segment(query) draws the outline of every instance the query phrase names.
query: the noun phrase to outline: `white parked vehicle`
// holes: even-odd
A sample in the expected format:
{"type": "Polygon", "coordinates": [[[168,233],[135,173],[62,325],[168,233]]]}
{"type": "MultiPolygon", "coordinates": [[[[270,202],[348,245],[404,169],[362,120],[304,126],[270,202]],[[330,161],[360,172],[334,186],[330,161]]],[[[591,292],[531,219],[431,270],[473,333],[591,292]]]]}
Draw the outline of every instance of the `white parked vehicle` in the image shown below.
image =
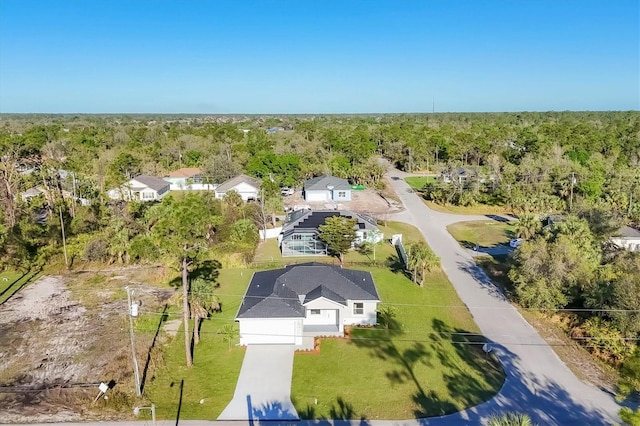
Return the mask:
{"type": "Polygon", "coordinates": [[[287,187],[283,187],[282,189],[281,187],[281,195],[284,196],[289,196],[294,194],[294,189],[292,188],[287,187]]]}
{"type": "Polygon", "coordinates": [[[515,248],[519,247],[522,244],[523,240],[522,238],[518,238],[510,240],[510,244],[509,242],[510,247],[515,248]]]}

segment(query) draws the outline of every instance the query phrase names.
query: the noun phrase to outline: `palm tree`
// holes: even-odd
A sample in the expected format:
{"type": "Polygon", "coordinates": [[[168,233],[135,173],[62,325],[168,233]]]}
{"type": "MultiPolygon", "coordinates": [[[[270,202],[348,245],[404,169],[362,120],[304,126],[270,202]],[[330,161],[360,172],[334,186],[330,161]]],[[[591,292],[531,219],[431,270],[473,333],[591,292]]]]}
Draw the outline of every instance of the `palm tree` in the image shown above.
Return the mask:
{"type": "Polygon", "coordinates": [[[420,280],[419,284],[422,288],[427,272],[432,270],[439,265],[439,259],[427,244],[423,242],[418,242],[410,245],[407,255],[408,257],[408,266],[413,272],[413,281],[417,283],[417,271],[420,270],[420,280]]]}
{"type": "Polygon", "coordinates": [[[533,214],[521,214],[515,226],[516,236],[522,238],[526,240],[533,238],[541,229],[541,223],[537,216],[533,214]]]}
{"type": "Polygon", "coordinates": [[[492,416],[487,422],[486,426],[534,426],[534,425],[531,419],[528,415],[519,413],[505,413],[507,414],[492,416]]]}
{"type": "Polygon", "coordinates": [[[213,287],[212,282],[201,278],[197,278],[191,281],[189,303],[191,316],[194,320],[194,344],[198,344],[200,340],[199,330],[201,320],[208,317],[213,312],[219,312],[221,309],[221,305],[218,297],[213,294],[213,287]]]}

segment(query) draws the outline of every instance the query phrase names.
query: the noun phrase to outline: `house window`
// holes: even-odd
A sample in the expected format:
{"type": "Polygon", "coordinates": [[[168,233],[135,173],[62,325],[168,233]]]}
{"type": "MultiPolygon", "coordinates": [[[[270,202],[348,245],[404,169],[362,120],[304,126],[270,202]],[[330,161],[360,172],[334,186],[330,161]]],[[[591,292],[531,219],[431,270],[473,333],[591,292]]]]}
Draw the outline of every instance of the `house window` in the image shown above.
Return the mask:
{"type": "Polygon", "coordinates": [[[147,200],[148,199],[154,199],[154,193],[150,192],[142,192],[142,195],[143,199],[147,200]]]}
{"type": "Polygon", "coordinates": [[[341,198],[345,198],[346,196],[346,192],[344,191],[339,191],[338,193],[338,197],[341,198]]]}
{"type": "Polygon", "coordinates": [[[311,309],[310,311],[310,315],[319,315],[321,314],[321,310],[317,309],[311,309]]]}
{"type": "Polygon", "coordinates": [[[362,303],[354,303],[353,306],[353,314],[356,315],[363,315],[364,313],[364,304],[362,303]]]}

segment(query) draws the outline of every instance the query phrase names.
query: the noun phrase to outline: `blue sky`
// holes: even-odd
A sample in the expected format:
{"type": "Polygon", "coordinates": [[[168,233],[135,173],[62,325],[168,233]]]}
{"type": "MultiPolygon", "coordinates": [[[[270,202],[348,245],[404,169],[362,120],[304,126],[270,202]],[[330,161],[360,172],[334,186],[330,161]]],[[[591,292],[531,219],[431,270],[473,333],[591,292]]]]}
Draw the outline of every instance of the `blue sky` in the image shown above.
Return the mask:
{"type": "Polygon", "coordinates": [[[0,0],[0,112],[171,113],[320,113],[431,112],[434,100],[436,111],[640,110],[640,3],[636,0],[521,0],[364,1],[346,0],[236,1],[0,0]]]}

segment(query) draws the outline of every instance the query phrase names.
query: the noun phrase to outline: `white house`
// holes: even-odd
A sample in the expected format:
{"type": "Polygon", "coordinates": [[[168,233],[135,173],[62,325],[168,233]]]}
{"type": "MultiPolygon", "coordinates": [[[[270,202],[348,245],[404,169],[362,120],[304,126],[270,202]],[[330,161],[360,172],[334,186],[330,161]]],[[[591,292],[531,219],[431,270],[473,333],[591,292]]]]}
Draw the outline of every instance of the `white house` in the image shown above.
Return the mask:
{"type": "Polygon", "coordinates": [[[42,194],[45,194],[45,191],[39,188],[35,187],[31,188],[30,188],[25,191],[20,193],[20,196],[23,202],[26,202],[42,194]]]}
{"type": "Polygon", "coordinates": [[[216,198],[223,199],[227,192],[234,191],[238,193],[244,201],[255,200],[259,198],[260,182],[246,175],[240,175],[224,182],[215,188],[215,192],[216,198]]]}
{"type": "Polygon", "coordinates": [[[170,189],[170,183],[162,179],[156,177],[145,175],[140,175],[121,186],[121,187],[109,190],[107,194],[109,198],[114,200],[139,201],[151,201],[160,200],[167,195],[170,189]]]}
{"type": "Polygon", "coordinates": [[[334,210],[298,210],[288,214],[285,219],[279,239],[282,256],[326,256],[329,250],[328,246],[318,238],[319,226],[325,224],[326,219],[330,217],[339,216],[356,220],[354,246],[364,242],[379,243],[384,237],[377,227],[375,219],[360,214],[345,210],[338,211],[334,210]]]}
{"type": "Polygon", "coordinates": [[[310,202],[341,201],[351,201],[351,187],[346,179],[343,179],[327,175],[316,177],[306,181],[303,188],[303,194],[305,201],[310,202]]]}
{"type": "Polygon", "coordinates": [[[377,321],[377,305],[380,301],[376,287],[370,272],[347,269],[338,266],[316,263],[309,263],[289,266],[281,269],[257,272],[253,275],[235,319],[239,322],[241,345],[258,344],[287,344],[302,345],[303,336],[344,336],[344,325],[375,325],[377,321]]]}
{"type": "Polygon", "coordinates": [[[625,227],[620,228],[614,236],[610,238],[611,242],[620,248],[625,250],[632,251],[640,251],[640,231],[637,230],[628,226],[623,226],[625,227]]]}
{"type": "Polygon", "coordinates": [[[164,177],[164,180],[170,183],[170,189],[173,190],[215,190],[217,185],[206,183],[204,183],[202,172],[199,168],[183,168],[170,172],[168,176],[164,177]]]}

